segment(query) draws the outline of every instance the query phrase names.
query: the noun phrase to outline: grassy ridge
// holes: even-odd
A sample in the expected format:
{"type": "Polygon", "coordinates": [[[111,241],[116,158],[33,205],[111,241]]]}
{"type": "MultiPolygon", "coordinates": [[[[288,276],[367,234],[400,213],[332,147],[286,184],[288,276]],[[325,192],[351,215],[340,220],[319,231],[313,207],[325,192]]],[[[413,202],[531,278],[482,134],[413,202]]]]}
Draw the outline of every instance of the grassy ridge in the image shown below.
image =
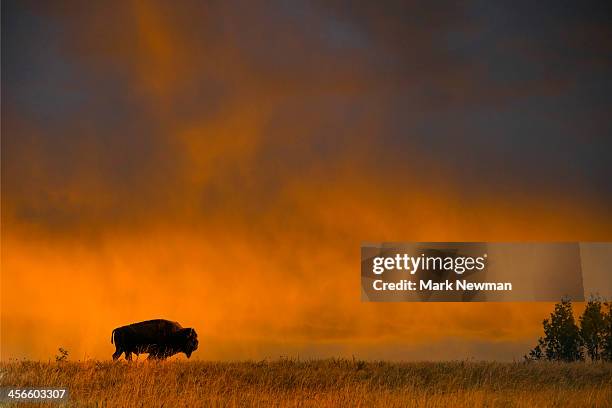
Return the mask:
{"type": "Polygon", "coordinates": [[[464,362],[415,363],[369,362],[333,359],[300,362],[291,360],[225,363],[221,362],[137,362],[130,364],[123,362],[42,363],[29,361],[1,363],[0,386],[67,386],[71,394],[69,406],[168,407],[193,406],[385,406],[454,407],[489,406],[610,406],[612,399],[612,364],[583,364],[464,362]]]}

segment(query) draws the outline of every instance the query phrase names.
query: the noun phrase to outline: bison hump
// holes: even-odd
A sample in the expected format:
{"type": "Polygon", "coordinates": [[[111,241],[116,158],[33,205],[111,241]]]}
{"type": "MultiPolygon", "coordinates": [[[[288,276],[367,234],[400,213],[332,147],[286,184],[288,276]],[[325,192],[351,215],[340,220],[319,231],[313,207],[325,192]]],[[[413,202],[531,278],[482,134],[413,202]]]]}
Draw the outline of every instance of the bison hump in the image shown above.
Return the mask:
{"type": "Polygon", "coordinates": [[[153,339],[161,337],[166,337],[182,329],[182,327],[179,323],[162,319],[155,319],[131,324],[120,328],[124,331],[140,338],[151,338],[153,339]]]}

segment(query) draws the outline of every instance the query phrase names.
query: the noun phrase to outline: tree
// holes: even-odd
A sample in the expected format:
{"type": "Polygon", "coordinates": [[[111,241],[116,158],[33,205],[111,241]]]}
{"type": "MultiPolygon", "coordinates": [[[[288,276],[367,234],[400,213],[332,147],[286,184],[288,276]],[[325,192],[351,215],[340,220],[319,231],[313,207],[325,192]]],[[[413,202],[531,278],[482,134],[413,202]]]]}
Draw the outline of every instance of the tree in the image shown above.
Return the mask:
{"type": "Polygon", "coordinates": [[[588,302],[582,315],[580,318],[580,334],[588,355],[592,361],[596,361],[600,360],[604,346],[605,323],[603,314],[602,313],[602,303],[598,298],[592,297],[588,302]]]}
{"type": "Polygon", "coordinates": [[[605,302],[604,305],[603,324],[602,345],[601,356],[603,360],[608,361],[612,361],[612,302],[605,302]]]}
{"type": "Polygon", "coordinates": [[[553,313],[551,313],[550,318],[543,321],[544,337],[539,339],[538,344],[534,349],[530,351],[528,359],[538,360],[544,357],[548,360],[559,361],[575,361],[584,359],[582,348],[583,342],[580,334],[580,330],[576,324],[574,319],[572,305],[570,299],[563,299],[561,302],[556,304],[553,313]]]}

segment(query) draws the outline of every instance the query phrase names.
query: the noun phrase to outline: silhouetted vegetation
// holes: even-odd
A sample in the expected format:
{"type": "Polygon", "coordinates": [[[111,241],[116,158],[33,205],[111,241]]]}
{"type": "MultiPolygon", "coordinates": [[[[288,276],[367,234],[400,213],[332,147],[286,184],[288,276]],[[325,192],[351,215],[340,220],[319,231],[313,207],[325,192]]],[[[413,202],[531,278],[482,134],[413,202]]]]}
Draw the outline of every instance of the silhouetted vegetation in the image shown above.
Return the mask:
{"type": "Polygon", "coordinates": [[[611,361],[612,353],[612,303],[602,303],[601,298],[591,297],[579,319],[579,326],[575,322],[572,305],[570,299],[564,299],[557,303],[549,318],[543,321],[544,336],[538,339],[538,344],[524,357],[528,360],[542,360],[571,362],[576,361],[584,361],[586,356],[592,361],[611,361]]]}
{"type": "Polygon", "coordinates": [[[602,312],[602,302],[598,299],[592,299],[587,304],[582,316],[580,318],[580,323],[581,327],[580,332],[587,354],[592,361],[596,361],[600,360],[604,346],[605,326],[604,324],[605,318],[602,312]]]}
{"type": "Polygon", "coordinates": [[[58,353],[55,357],[56,362],[64,362],[68,360],[69,351],[61,347],[58,348],[58,353]]]}
{"type": "Polygon", "coordinates": [[[602,359],[608,361],[612,361],[612,302],[607,302],[609,303],[604,303],[604,307],[605,311],[603,321],[604,319],[604,326],[602,344],[602,350],[601,355],[602,359]]]}

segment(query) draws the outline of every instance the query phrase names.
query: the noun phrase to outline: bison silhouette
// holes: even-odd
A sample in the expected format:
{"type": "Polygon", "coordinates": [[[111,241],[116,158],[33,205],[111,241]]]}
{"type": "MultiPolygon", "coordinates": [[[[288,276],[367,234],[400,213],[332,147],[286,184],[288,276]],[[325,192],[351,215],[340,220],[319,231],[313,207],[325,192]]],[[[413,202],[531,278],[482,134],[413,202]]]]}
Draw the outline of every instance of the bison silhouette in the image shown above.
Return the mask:
{"type": "Polygon", "coordinates": [[[189,358],[194,351],[198,348],[198,341],[196,331],[192,328],[183,328],[179,323],[162,319],[155,319],[141,322],[119,327],[113,330],[111,336],[111,344],[115,343],[116,351],[112,356],[113,360],[117,360],[125,352],[125,359],[131,361],[132,357],[132,353],[138,355],[142,353],[148,353],[148,359],[158,359],[162,360],[181,352],[189,358]]]}

